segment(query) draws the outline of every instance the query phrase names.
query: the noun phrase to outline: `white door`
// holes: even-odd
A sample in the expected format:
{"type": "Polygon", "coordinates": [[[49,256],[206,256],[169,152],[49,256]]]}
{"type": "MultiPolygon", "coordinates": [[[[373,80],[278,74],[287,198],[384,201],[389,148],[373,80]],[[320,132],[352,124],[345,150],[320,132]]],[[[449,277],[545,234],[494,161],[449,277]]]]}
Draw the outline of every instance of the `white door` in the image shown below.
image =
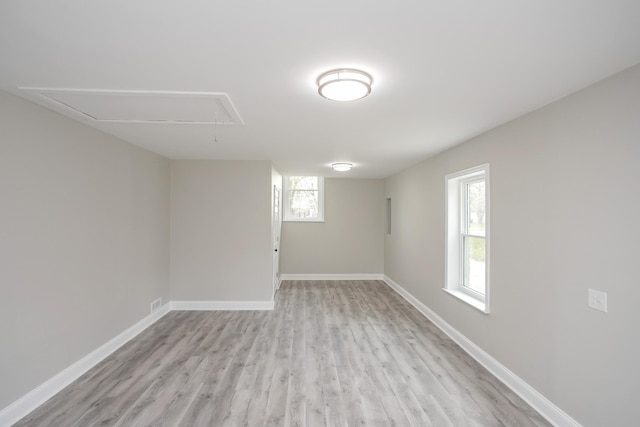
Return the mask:
{"type": "Polygon", "coordinates": [[[280,188],[274,185],[273,198],[273,225],[272,229],[273,239],[273,275],[274,273],[273,282],[273,290],[274,296],[280,285],[279,261],[280,249],[281,224],[282,220],[281,205],[281,199],[280,188]]]}

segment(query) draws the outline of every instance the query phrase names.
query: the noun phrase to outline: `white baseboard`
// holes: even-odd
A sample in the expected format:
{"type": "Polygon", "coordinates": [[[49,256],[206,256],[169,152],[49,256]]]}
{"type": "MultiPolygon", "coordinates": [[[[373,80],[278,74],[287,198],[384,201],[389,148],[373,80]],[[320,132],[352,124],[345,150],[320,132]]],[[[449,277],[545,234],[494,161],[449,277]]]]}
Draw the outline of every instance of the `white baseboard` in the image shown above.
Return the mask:
{"type": "Polygon", "coordinates": [[[170,304],[167,303],[155,312],[147,316],[112,339],[54,376],[4,409],[0,413],[0,426],[9,426],[18,421],[48,400],[118,349],[165,315],[170,311],[170,304]]]}
{"type": "Polygon", "coordinates": [[[281,280],[384,280],[384,275],[382,274],[281,274],[281,280]]]}
{"type": "Polygon", "coordinates": [[[236,311],[251,310],[274,310],[274,301],[171,301],[171,310],[232,310],[236,311]]]}
{"type": "MultiPolygon", "coordinates": [[[[9,426],[25,416],[104,359],[134,337],[172,310],[274,310],[274,301],[171,301],[109,341],[42,384],[0,412],[0,426],[9,426]]],[[[390,278],[381,274],[344,275],[338,274],[297,275],[282,274],[282,280],[383,280],[393,289],[417,309],[482,365],[534,408],[551,423],[559,427],[581,427],[581,425],[512,372],[450,325],[434,312],[390,278]]]]}
{"type": "Polygon", "coordinates": [[[38,407],[63,389],[155,322],[171,311],[176,310],[274,310],[274,301],[171,301],[109,341],[71,365],[13,403],[0,411],[0,427],[9,426],[18,421],[38,407]]]}
{"type": "Polygon", "coordinates": [[[527,383],[483,350],[430,309],[402,287],[385,275],[383,280],[394,290],[432,322],[477,361],[530,405],[552,424],[558,427],[581,427],[580,424],[546,398],[527,383]]]}

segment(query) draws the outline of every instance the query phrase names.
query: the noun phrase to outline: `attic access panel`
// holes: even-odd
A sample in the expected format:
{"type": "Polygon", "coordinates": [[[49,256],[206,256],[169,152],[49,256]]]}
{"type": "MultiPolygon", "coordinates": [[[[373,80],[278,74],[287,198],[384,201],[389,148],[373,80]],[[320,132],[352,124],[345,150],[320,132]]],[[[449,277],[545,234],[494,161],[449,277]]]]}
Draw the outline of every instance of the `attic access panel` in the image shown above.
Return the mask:
{"type": "Polygon", "coordinates": [[[112,123],[135,123],[210,124],[214,123],[243,125],[242,120],[226,93],[200,92],[133,91],[91,90],[39,88],[20,88],[55,110],[97,122],[112,123]]]}

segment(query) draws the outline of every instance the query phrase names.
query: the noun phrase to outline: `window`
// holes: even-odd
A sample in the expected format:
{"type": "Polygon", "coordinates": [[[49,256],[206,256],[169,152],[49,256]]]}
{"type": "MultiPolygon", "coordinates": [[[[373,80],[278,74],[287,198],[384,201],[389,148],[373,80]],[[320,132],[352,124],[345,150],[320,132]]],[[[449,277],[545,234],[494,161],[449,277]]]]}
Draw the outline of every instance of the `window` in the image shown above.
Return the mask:
{"type": "Polygon", "coordinates": [[[489,314],[489,165],[486,164],[446,176],[446,217],[447,221],[446,252],[446,269],[445,290],[484,312],[489,314]]]}
{"type": "Polygon", "coordinates": [[[283,221],[301,221],[320,222],[324,221],[324,181],[323,177],[311,176],[289,176],[283,178],[284,195],[283,193],[284,216],[283,221]]]}

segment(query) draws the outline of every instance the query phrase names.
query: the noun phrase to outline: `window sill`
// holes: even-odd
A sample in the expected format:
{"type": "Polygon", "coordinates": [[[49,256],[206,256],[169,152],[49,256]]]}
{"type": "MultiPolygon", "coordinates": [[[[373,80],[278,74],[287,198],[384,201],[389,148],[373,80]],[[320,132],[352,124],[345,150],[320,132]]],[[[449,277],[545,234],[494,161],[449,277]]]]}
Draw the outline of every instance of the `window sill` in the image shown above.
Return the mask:
{"type": "Polygon", "coordinates": [[[485,314],[490,314],[485,302],[471,296],[461,291],[444,288],[443,287],[443,291],[459,299],[485,314]]]}
{"type": "Polygon", "coordinates": [[[303,222],[322,223],[326,221],[323,219],[283,219],[283,222],[303,222]]]}

